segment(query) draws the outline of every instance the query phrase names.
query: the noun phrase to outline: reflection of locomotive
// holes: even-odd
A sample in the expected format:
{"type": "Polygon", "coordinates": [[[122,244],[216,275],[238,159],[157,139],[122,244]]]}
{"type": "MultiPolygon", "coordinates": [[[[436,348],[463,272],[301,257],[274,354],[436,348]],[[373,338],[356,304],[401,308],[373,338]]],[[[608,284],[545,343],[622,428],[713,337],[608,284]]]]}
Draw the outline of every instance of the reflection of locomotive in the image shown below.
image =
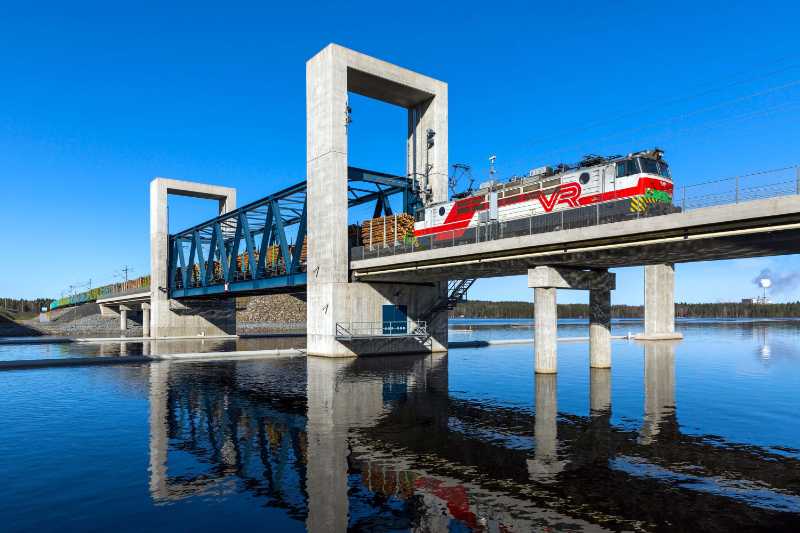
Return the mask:
{"type": "MultiPolygon", "coordinates": [[[[575,166],[560,165],[556,168],[542,167],[532,170],[526,177],[514,177],[504,184],[493,180],[482,184],[476,192],[451,201],[429,206],[416,212],[414,232],[417,237],[445,232],[459,234],[468,228],[495,222],[500,223],[601,204],[603,213],[619,217],[627,215],[637,216],[656,205],[671,211],[673,185],[668,166],[662,158],[663,151],[655,149],[622,156],[603,157],[588,156],[575,166]]],[[[591,216],[597,215],[593,206],[591,216]]]]}

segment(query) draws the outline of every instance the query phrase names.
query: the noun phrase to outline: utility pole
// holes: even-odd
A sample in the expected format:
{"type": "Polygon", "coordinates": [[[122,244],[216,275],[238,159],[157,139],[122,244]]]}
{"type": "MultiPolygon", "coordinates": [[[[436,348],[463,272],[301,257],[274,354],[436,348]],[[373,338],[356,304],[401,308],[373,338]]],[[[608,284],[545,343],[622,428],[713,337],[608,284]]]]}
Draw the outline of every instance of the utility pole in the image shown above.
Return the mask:
{"type": "Polygon", "coordinates": [[[123,266],[120,270],[116,275],[124,279],[124,282],[128,283],[128,275],[134,271],[134,269],[129,267],[128,265],[123,265],[123,266]]]}

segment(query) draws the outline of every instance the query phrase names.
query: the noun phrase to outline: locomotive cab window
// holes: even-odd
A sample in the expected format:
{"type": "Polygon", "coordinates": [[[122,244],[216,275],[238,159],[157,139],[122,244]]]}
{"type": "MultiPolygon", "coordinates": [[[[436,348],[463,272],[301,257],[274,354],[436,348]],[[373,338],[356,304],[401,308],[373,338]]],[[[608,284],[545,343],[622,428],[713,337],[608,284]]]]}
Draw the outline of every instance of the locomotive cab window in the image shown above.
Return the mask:
{"type": "Polygon", "coordinates": [[[415,220],[416,222],[420,222],[425,220],[425,209],[418,209],[415,213],[415,220]]]}
{"type": "Polygon", "coordinates": [[[636,159],[632,159],[628,160],[622,161],[616,163],[617,177],[623,177],[632,175],[637,174],[640,172],[636,159]]]}

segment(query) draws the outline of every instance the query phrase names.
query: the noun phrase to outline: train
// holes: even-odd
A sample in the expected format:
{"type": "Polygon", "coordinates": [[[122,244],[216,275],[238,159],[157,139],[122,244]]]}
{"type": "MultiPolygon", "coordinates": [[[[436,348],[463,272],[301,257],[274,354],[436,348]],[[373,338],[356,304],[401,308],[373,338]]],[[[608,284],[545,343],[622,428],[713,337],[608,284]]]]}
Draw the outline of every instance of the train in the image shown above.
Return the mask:
{"type": "Polygon", "coordinates": [[[414,236],[447,239],[460,236],[471,228],[542,217],[553,219],[554,213],[563,221],[566,211],[574,221],[576,216],[597,217],[601,210],[604,217],[612,217],[616,220],[648,214],[664,214],[678,210],[672,203],[673,183],[668,163],[664,160],[662,150],[657,148],[631,153],[626,156],[587,156],[577,164],[539,167],[532,170],[525,176],[515,176],[504,182],[493,180],[482,183],[476,191],[456,195],[453,199],[421,208],[414,213],[414,236]]]}

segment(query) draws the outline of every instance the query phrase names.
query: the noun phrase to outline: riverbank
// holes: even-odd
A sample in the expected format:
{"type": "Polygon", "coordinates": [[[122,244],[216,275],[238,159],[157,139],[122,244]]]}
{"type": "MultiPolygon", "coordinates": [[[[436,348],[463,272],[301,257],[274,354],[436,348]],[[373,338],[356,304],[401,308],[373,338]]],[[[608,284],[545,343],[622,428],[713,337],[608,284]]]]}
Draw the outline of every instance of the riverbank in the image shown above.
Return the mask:
{"type": "MultiPolygon", "coordinates": [[[[736,302],[704,303],[675,303],[675,318],[707,318],[718,319],[741,318],[800,318],[800,302],[761,304],[750,301],[736,302]]],[[[451,317],[492,318],[513,319],[534,317],[534,303],[514,301],[488,301],[472,300],[460,302],[451,313],[451,317]]],[[[558,304],[558,318],[569,318],[584,319],[589,317],[589,304],[558,304]]],[[[619,305],[612,305],[611,318],[644,318],[644,306],[619,305]]]]}

